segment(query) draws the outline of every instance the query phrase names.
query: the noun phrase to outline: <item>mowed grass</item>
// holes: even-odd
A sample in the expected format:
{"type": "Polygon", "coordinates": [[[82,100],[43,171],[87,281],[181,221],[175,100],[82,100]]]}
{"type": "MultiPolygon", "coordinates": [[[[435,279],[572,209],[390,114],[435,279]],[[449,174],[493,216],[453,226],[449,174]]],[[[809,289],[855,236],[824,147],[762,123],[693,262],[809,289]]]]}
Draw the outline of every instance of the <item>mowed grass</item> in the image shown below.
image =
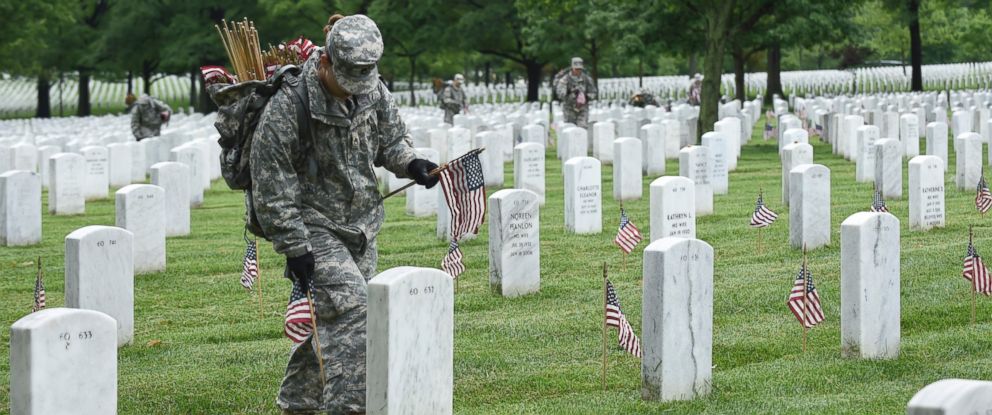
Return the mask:
{"type": "MultiPolygon", "coordinates": [[[[809,252],[809,262],[823,301],[827,321],[809,332],[809,351],[801,352],[801,328],[784,304],[801,260],[801,252],[788,245],[788,210],[782,207],[777,143],[760,139],[760,122],[730,179],[730,194],[714,196],[715,214],[697,219],[697,236],[714,247],[713,393],[692,402],[658,403],[640,400],[640,362],[616,347],[616,331],[610,330],[608,389],[602,390],[602,263],[607,261],[624,310],[638,333],[641,325],[642,242],[625,263],[612,241],[620,210],[612,195],[612,169],[603,166],[604,231],[596,236],[565,233],[561,165],[550,148],[547,159],[547,203],[541,210],[541,292],[510,300],[491,293],[488,282],[487,223],[478,238],[462,245],[467,268],[455,298],[454,404],[456,413],[590,413],[902,413],[912,394],[928,383],[948,377],[992,379],[992,299],[978,298],[978,325],[972,325],[969,285],[960,275],[969,225],[975,225],[978,252],[992,255],[991,218],[981,218],[974,210],[972,190],[954,191],[952,174],[946,175],[947,228],[923,232],[908,230],[908,175],[904,169],[904,198],[887,204],[900,221],[902,337],[900,358],[886,362],[841,358],[839,333],[840,223],[851,214],[868,209],[872,198],[872,185],[854,182],[854,164],[832,155],[829,146],[814,139],[815,161],[831,168],[831,245],[809,252]],[[763,248],[757,250],[756,231],[746,225],[759,189],[765,189],[765,201],[781,218],[763,233],[763,248]]],[[[291,344],[282,334],[282,317],[291,285],[281,277],[284,260],[266,244],[260,249],[264,303],[245,292],[238,282],[243,252],[241,195],[215,181],[203,207],[192,211],[192,235],[168,240],[168,271],[135,277],[135,343],[119,350],[119,412],[123,414],[175,414],[278,413],[274,403],[291,344]]],[[[39,247],[0,248],[0,379],[0,413],[9,406],[9,325],[31,311],[35,257],[43,256],[49,307],[63,305],[63,237],[81,226],[114,224],[113,200],[88,203],[84,217],[43,217],[44,241],[39,247]]],[[[398,266],[438,267],[448,245],[435,237],[435,219],[405,216],[403,198],[387,200],[387,220],[379,239],[379,271],[398,266]]],[[[649,177],[644,179],[644,198],[624,204],[646,237],[649,233],[649,177]]],[[[678,174],[677,160],[667,161],[667,174],[678,174]]],[[[505,166],[506,188],[512,185],[512,164],[505,166]]]]}

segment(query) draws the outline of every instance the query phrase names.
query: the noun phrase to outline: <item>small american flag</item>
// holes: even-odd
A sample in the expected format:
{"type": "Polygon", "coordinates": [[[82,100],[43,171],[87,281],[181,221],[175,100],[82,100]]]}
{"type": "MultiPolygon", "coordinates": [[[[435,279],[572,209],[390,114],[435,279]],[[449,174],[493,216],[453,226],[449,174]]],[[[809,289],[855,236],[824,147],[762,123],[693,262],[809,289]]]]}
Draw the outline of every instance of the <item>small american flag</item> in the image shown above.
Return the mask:
{"type": "Polygon", "coordinates": [[[606,285],[606,307],[605,311],[606,325],[618,328],[618,341],[621,348],[635,356],[640,357],[642,356],[639,340],[633,330],[622,311],[617,295],[610,281],[607,278],[606,285]]]}
{"type": "Polygon", "coordinates": [[[872,205],[870,207],[870,212],[889,212],[889,211],[881,194],[880,190],[876,189],[874,193],[872,205]]]}
{"type": "Polygon", "coordinates": [[[452,236],[454,240],[459,240],[461,236],[469,233],[477,234],[479,226],[483,223],[486,210],[486,196],[482,168],[477,152],[471,152],[465,156],[449,163],[447,169],[441,171],[440,180],[445,197],[450,210],[452,236]]]}
{"type": "Polygon", "coordinates": [[[285,334],[295,343],[301,343],[306,340],[313,330],[312,318],[313,320],[312,308],[306,293],[299,283],[294,281],[293,287],[287,308],[285,319],[285,334]]]}
{"type": "Polygon", "coordinates": [[[767,140],[773,136],[773,127],[771,123],[767,122],[766,123],[764,127],[764,132],[763,137],[766,141],[767,140]]]}
{"type": "Polygon", "coordinates": [[[988,295],[992,294],[992,280],[990,277],[989,272],[973,245],[972,241],[969,240],[967,255],[964,260],[962,276],[967,280],[973,282],[974,291],[988,295]]]}
{"type": "Polygon", "coordinates": [[[449,245],[449,249],[442,262],[442,270],[450,275],[454,278],[456,278],[465,271],[462,261],[463,257],[456,240],[452,240],[449,245]]]}
{"type": "Polygon", "coordinates": [[[205,85],[217,83],[233,84],[237,82],[236,77],[228,72],[223,66],[208,65],[208,66],[200,66],[201,74],[205,85]]]}
{"type": "Polygon", "coordinates": [[[631,222],[626,214],[625,210],[621,208],[620,224],[614,242],[625,254],[630,254],[636,246],[643,238],[637,227],[631,222]]]}
{"type": "Polygon", "coordinates": [[[39,256],[38,261],[38,268],[36,276],[36,282],[34,292],[34,303],[32,311],[35,312],[46,308],[46,294],[43,282],[43,275],[41,263],[41,259],[39,256]]]}
{"type": "Polygon", "coordinates": [[[761,228],[766,227],[773,223],[778,217],[776,213],[767,208],[763,201],[763,196],[759,193],[755,208],[750,221],[750,226],[754,228],[761,228]]]}
{"type": "Polygon", "coordinates": [[[977,192],[975,202],[977,210],[981,213],[986,213],[992,206],[992,194],[984,178],[984,174],[983,173],[977,186],[977,192]]]}
{"type": "Polygon", "coordinates": [[[259,273],[257,259],[257,245],[255,240],[248,240],[243,263],[243,272],[240,281],[242,286],[251,291],[259,273]]]}
{"type": "Polygon", "coordinates": [[[311,53],[317,49],[315,45],[309,40],[302,36],[299,37],[299,38],[289,42],[286,46],[297,53],[301,62],[306,61],[309,57],[311,53]]]}
{"type": "Polygon", "coordinates": [[[821,124],[817,123],[816,122],[814,129],[815,133],[818,135],[822,135],[823,131],[823,128],[821,124]]]}
{"type": "Polygon", "coordinates": [[[817,291],[813,283],[811,273],[804,263],[797,276],[787,302],[788,306],[799,322],[806,328],[811,328],[824,320],[824,316],[820,303],[820,299],[817,291]]]}

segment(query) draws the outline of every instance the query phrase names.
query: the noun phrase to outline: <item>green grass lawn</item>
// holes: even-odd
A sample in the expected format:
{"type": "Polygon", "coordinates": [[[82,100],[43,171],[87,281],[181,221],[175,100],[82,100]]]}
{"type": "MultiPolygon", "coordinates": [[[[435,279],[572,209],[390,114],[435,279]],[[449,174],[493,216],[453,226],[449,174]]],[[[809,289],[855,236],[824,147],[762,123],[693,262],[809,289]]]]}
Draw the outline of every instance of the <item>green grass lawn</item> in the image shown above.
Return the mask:
{"type": "MultiPolygon", "coordinates": [[[[839,311],[840,223],[852,213],[867,210],[872,198],[872,185],[854,182],[854,164],[830,154],[830,146],[816,141],[814,160],[832,169],[831,245],[809,253],[809,262],[823,301],[827,321],[810,331],[808,353],[801,352],[801,328],[784,303],[801,261],[801,252],[788,246],[788,212],[781,204],[777,143],[760,139],[761,122],[730,178],[730,194],[714,197],[715,214],[697,219],[697,236],[715,248],[714,291],[713,394],[697,401],[662,404],[640,400],[640,361],[617,348],[615,331],[611,331],[607,391],[601,385],[603,300],[600,264],[606,260],[625,311],[638,334],[640,330],[642,242],[630,257],[624,272],[620,252],[611,242],[619,216],[618,205],[612,198],[612,168],[604,165],[604,233],[578,236],[564,232],[561,164],[550,151],[547,160],[547,204],[541,209],[542,285],[540,293],[508,300],[489,292],[486,225],[478,239],[462,244],[467,268],[456,295],[454,372],[456,413],[728,413],[903,413],[910,397],[925,384],[948,377],[992,379],[992,300],[979,298],[978,325],[970,325],[971,298],[968,284],[960,275],[969,225],[975,224],[978,252],[992,255],[991,218],[982,219],[973,208],[974,191],[954,191],[951,173],[946,198],[948,227],[923,233],[908,230],[908,195],[887,204],[901,222],[901,273],[902,341],[900,358],[886,362],[840,358],[839,311]],[[781,218],[763,234],[763,251],[756,251],[756,231],[746,226],[759,188],[765,189],[765,201],[781,218]]],[[[135,277],[135,342],[119,351],[119,412],[123,414],[172,414],[277,413],[274,402],[292,343],[282,335],[282,318],[291,285],[281,277],[283,261],[267,244],[260,249],[264,298],[262,317],[257,298],[245,292],[239,283],[243,250],[240,194],[227,190],[223,182],[215,182],[202,208],[192,210],[192,236],[168,239],[168,271],[135,277]]],[[[85,217],[43,217],[44,241],[40,246],[0,249],[0,410],[9,406],[9,325],[31,311],[35,256],[43,256],[49,307],[63,305],[63,237],[81,226],[114,224],[114,200],[87,203],[85,217]]],[[[387,200],[387,221],[379,237],[380,271],[397,266],[438,267],[448,245],[434,238],[435,219],[406,217],[403,198],[387,200]]],[[[644,178],[644,198],[624,205],[645,236],[649,233],[648,187],[653,178],[644,178]]],[[[667,174],[678,174],[678,161],[668,160],[667,174]]],[[[512,185],[512,166],[505,166],[506,186],[512,185]]]]}

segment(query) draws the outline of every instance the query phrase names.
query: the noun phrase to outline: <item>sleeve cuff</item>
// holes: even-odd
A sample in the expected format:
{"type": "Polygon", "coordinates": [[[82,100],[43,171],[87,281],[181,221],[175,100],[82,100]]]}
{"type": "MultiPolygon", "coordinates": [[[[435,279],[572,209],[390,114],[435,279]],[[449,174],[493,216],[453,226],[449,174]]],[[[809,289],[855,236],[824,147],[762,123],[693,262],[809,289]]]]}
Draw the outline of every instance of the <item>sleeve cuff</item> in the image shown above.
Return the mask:
{"type": "Polygon", "coordinates": [[[292,258],[301,256],[311,251],[311,247],[309,243],[294,247],[287,249],[283,254],[288,258],[292,258]]]}

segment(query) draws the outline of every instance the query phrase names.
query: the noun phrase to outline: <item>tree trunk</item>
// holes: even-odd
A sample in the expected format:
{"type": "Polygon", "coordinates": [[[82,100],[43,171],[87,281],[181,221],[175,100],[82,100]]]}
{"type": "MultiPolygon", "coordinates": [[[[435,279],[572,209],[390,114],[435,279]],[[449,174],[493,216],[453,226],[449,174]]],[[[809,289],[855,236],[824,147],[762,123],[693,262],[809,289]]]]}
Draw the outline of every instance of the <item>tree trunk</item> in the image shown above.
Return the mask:
{"type": "Polygon", "coordinates": [[[50,91],[51,87],[50,80],[50,73],[44,71],[39,74],[37,82],[37,102],[36,117],[41,118],[47,118],[51,117],[51,112],[50,91]]]}
{"type": "Polygon", "coordinates": [[[505,83],[507,88],[511,87],[512,85],[512,77],[511,72],[507,71],[505,74],[505,83]]]}
{"type": "Polygon", "coordinates": [[[781,45],[776,41],[772,45],[767,51],[767,84],[765,100],[765,105],[770,105],[773,101],[773,95],[777,94],[784,99],[784,94],[782,90],[781,79],[781,45]]]}
{"type": "Polygon", "coordinates": [[[598,80],[599,76],[598,67],[598,52],[599,52],[596,40],[594,37],[591,41],[590,51],[591,55],[590,58],[592,66],[591,72],[591,76],[595,85],[596,85],[598,89],[598,80]]]}
{"type": "Polygon", "coordinates": [[[89,69],[79,69],[78,95],[77,106],[77,116],[87,116],[91,115],[90,88],[90,81],[91,77],[89,69]]]}
{"type": "Polygon", "coordinates": [[[643,89],[643,77],[644,73],[643,68],[643,59],[639,58],[638,68],[639,76],[639,87],[643,89]]]}
{"type": "Polygon", "coordinates": [[[746,60],[743,52],[739,47],[735,47],[733,54],[732,52],[735,78],[735,95],[738,100],[742,102],[746,101],[745,69],[746,60]]]}
{"type": "Polygon", "coordinates": [[[197,101],[197,94],[198,90],[197,85],[197,80],[199,72],[198,68],[195,67],[190,70],[190,89],[189,106],[190,110],[194,109],[196,105],[197,101]]]}
{"type": "Polygon", "coordinates": [[[144,90],[143,91],[146,95],[151,95],[151,91],[152,79],[154,69],[150,62],[146,61],[142,63],[142,77],[144,90]]]}
{"type": "Polygon", "coordinates": [[[416,56],[414,55],[409,57],[410,65],[410,74],[409,83],[411,106],[416,106],[415,87],[414,89],[416,66],[416,56]]]}
{"type": "Polygon", "coordinates": [[[711,14],[707,20],[706,47],[706,54],[704,58],[704,70],[701,95],[701,105],[697,131],[697,140],[704,133],[713,130],[714,123],[717,121],[721,78],[723,67],[723,62],[728,34],[726,30],[733,5],[733,1],[726,4],[714,7],[706,12],[711,14]]]}
{"type": "Polygon", "coordinates": [[[919,18],[919,0],[908,0],[909,12],[909,26],[911,45],[911,62],[912,68],[911,91],[923,91],[922,72],[922,45],[919,18]]]}
{"type": "Polygon", "coordinates": [[[533,60],[527,60],[524,62],[527,74],[527,102],[535,102],[539,100],[539,88],[541,83],[543,64],[533,60]]]}
{"type": "Polygon", "coordinates": [[[698,68],[697,57],[696,52],[692,52],[689,57],[688,70],[690,76],[692,76],[696,73],[698,72],[698,68]]]}
{"type": "Polygon", "coordinates": [[[127,94],[133,94],[133,72],[129,70],[127,74],[127,94]]]}
{"type": "Polygon", "coordinates": [[[486,61],[485,66],[485,84],[487,88],[490,86],[491,78],[491,62],[486,61]]]}

